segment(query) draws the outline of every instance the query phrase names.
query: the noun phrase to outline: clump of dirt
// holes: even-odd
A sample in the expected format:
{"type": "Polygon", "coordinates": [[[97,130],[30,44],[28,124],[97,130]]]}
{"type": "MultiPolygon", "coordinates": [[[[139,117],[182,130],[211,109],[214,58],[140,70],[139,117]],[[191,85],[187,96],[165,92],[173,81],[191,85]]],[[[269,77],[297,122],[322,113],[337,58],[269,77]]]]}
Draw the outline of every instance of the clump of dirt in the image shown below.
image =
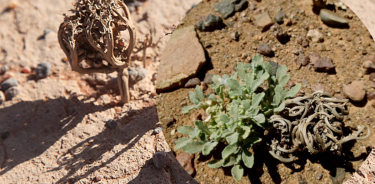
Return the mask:
{"type": "MultiPolygon", "coordinates": [[[[344,10],[336,8],[333,2],[328,2],[327,8],[348,20],[348,25],[331,27],[322,22],[318,11],[313,6],[313,2],[309,0],[295,2],[287,1],[274,1],[266,0],[260,1],[250,0],[245,10],[239,11],[223,20],[225,27],[210,32],[196,31],[201,43],[205,50],[208,63],[199,71],[197,76],[202,82],[207,74],[231,74],[238,62],[249,63],[255,54],[260,53],[265,56],[265,61],[272,61],[288,67],[291,80],[288,84],[290,87],[297,83],[301,83],[302,87],[299,95],[310,94],[317,90],[322,90],[339,99],[349,98],[349,115],[344,119],[344,123],[347,128],[365,124],[369,125],[371,133],[375,131],[374,118],[375,104],[373,98],[374,89],[375,85],[368,68],[363,65],[368,60],[372,60],[375,54],[375,44],[366,28],[358,17],[349,9],[344,10]],[[271,24],[260,24],[258,17],[266,14],[271,18],[271,24]],[[279,16],[284,16],[281,22],[279,16]]],[[[369,138],[356,142],[352,141],[344,144],[341,156],[327,153],[322,153],[311,155],[306,152],[298,154],[299,159],[289,164],[283,164],[271,157],[264,146],[259,146],[256,151],[254,168],[245,170],[246,177],[242,178],[241,183],[332,183],[341,182],[349,178],[361,164],[370,152],[375,135],[371,134],[369,138]]],[[[194,120],[201,118],[204,113],[200,111],[193,111],[188,114],[181,114],[182,108],[191,103],[188,98],[191,88],[182,88],[162,93],[157,98],[158,114],[164,128],[167,142],[172,149],[175,145],[175,141],[183,136],[175,130],[179,127],[185,125],[193,126],[194,120]]],[[[212,183],[212,181],[227,183],[235,183],[230,172],[230,168],[218,169],[210,169],[207,165],[213,157],[196,154],[194,161],[195,172],[194,178],[200,183],[212,183]]],[[[222,16],[219,12],[214,11],[215,6],[220,0],[202,1],[190,11],[177,28],[194,25],[205,20],[208,15],[222,16]]],[[[175,150],[176,155],[181,154],[182,150],[175,150]]],[[[211,93],[209,88],[204,92],[207,94],[211,93]]]]}

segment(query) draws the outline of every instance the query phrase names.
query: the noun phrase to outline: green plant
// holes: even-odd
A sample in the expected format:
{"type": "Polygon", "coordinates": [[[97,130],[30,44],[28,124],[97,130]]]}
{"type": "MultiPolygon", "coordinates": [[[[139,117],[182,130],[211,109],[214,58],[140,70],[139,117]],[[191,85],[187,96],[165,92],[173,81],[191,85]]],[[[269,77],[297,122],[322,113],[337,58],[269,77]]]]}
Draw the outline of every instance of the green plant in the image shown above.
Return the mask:
{"type": "Polygon", "coordinates": [[[252,146],[261,141],[264,130],[267,126],[268,120],[272,115],[279,114],[285,107],[285,100],[295,96],[301,88],[300,84],[296,85],[289,90],[284,88],[290,78],[287,72],[286,66],[282,66],[274,65],[270,62],[263,62],[262,56],[258,54],[252,58],[252,63],[238,63],[235,73],[231,76],[225,75],[221,77],[217,75],[213,75],[213,83],[210,87],[214,90],[215,94],[205,95],[199,86],[196,87],[194,92],[190,91],[189,96],[194,105],[187,106],[182,109],[183,114],[195,109],[204,109],[207,115],[206,119],[202,121],[195,121],[195,127],[187,126],[178,127],[177,131],[189,137],[183,137],[176,141],[175,150],[181,149],[186,152],[192,154],[202,152],[203,155],[209,155],[220,142],[227,144],[221,154],[221,160],[214,160],[210,162],[208,166],[212,168],[227,167],[233,166],[231,172],[236,181],[240,181],[244,172],[243,165],[251,169],[254,163],[254,157],[251,151],[252,146]]]}

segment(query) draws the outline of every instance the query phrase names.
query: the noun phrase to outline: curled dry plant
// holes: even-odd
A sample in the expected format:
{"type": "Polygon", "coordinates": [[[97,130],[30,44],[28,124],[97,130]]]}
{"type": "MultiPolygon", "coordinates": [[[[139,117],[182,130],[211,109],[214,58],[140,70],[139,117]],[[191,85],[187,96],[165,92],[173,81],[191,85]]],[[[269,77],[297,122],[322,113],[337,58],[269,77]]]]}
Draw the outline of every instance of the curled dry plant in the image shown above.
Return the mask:
{"type": "Polygon", "coordinates": [[[235,73],[230,76],[226,75],[220,76],[214,75],[212,79],[214,83],[210,86],[215,92],[215,94],[205,95],[199,86],[195,87],[195,92],[190,91],[190,99],[194,104],[183,108],[181,112],[186,113],[193,109],[204,109],[209,117],[203,121],[195,121],[195,127],[187,126],[183,126],[176,129],[183,134],[188,135],[188,137],[183,137],[176,141],[175,150],[181,149],[186,152],[191,154],[200,152],[204,155],[209,155],[220,142],[227,145],[221,153],[221,160],[213,160],[207,165],[212,168],[229,167],[233,166],[231,172],[233,177],[240,182],[244,172],[243,165],[251,169],[255,161],[251,150],[252,146],[261,141],[264,130],[267,126],[267,121],[271,115],[278,114],[285,108],[285,100],[296,95],[302,86],[298,84],[289,90],[284,88],[290,78],[287,73],[287,66],[275,67],[269,62],[263,62],[261,55],[257,54],[252,59],[252,63],[238,63],[235,73]]]}
{"type": "Polygon", "coordinates": [[[66,55],[72,68],[72,70],[83,74],[98,73],[110,73],[116,71],[118,72],[118,83],[122,99],[121,100],[122,103],[126,103],[130,100],[128,83],[129,77],[127,68],[130,66],[130,57],[136,41],[135,29],[130,18],[130,13],[127,6],[120,0],[79,0],[75,2],[75,7],[72,11],[73,15],[65,16],[64,21],[60,26],[58,33],[58,38],[60,46],[66,55]],[[129,40],[127,45],[125,39],[120,36],[123,31],[129,32],[129,40]]]}
{"type": "Polygon", "coordinates": [[[345,136],[343,130],[344,125],[343,123],[344,115],[349,114],[346,105],[348,101],[347,99],[339,100],[341,99],[332,98],[331,96],[320,91],[318,91],[312,94],[302,97],[297,97],[293,99],[289,99],[284,102],[286,106],[284,116],[276,115],[271,116],[269,123],[273,125],[273,129],[270,129],[269,135],[267,137],[271,139],[268,143],[270,155],[283,162],[292,162],[296,156],[289,156],[294,154],[293,153],[307,149],[311,154],[315,154],[321,152],[329,151],[340,154],[342,150],[342,144],[349,141],[357,139],[364,139],[370,136],[370,131],[367,126],[359,125],[357,131],[350,135],[345,136]],[[367,135],[363,136],[365,128],[367,128],[367,135]]]}

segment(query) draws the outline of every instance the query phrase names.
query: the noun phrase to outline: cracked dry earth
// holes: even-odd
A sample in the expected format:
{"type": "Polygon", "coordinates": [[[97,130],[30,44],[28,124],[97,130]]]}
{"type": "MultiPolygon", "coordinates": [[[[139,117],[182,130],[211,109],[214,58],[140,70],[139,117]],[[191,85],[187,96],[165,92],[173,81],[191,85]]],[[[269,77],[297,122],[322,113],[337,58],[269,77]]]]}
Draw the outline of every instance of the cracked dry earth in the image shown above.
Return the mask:
{"type": "MultiPolygon", "coordinates": [[[[170,151],[162,132],[154,134],[154,128],[159,126],[155,103],[155,86],[153,78],[159,64],[161,53],[169,37],[164,35],[163,31],[171,32],[173,24],[177,24],[198,0],[163,0],[163,4],[156,0],[136,1],[132,3],[125,1],[131,12],[131,17],[137,30],[137,38],[142,40],[152,27],[156,29],[155,41],[161,36],[161,41],[156,48],[149,48],[146,53],[147,71],[146,78],[136,84],[130,92],[133,97],[129,103],[122,106],[115,105],[120,99],[115,73],[107,75],[103,74],[83,75],[72,71],[58,43],[57,36],[58,27],[63,20],[63,14],[73,7],[71,0],[52,0],[47,3],[41,0],[30,0],[26,1],[0,1],[0,67],[6,65],[9,69],[7,73],[12,75],[18,82],[19,95],[0,104],[0,132],[2,136],[0,140],[0,183],[4,184],[13,183],[182,183],[190,183],[195,182],[174,159],[166,169],[157,169],[152,162],[152,157],[155,152],[162,151],[170,151]],[[35,77],[35,67],[41,62],[48,62],[52,65],[50,77],[38,80],[35,77]],[[106,122],[110,119],[118,121],[117,126],[107,126],[106,122]],[[21,72],[24,68],[31,67],[31,73],[21,72]]],[[[136,54],[131,58],[138,66],[143,66],[141,54],[136,54]]]]}

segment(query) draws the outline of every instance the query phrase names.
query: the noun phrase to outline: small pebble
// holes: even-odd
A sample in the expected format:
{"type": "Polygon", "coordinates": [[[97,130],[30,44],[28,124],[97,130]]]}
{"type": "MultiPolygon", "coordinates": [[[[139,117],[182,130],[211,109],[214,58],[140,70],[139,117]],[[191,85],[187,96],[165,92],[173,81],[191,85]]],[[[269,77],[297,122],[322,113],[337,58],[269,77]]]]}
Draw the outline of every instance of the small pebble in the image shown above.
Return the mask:
{"type": "Polygon", "coordinates": [[[117,127],[118,123],[117,121],[113,119],[109,119],[106,123],[107,127],[111,129],[115,129],[117,127]]]}
{"type": "Polygon", "coordinates": [[[199,78],[191,78],[193,79],[189,79],[187,83],[185,84],[185,88],[194,88],[198,85],[199,85],[201,81],[200,82],[199,78]]]}
{"type": "Polygon", "coordinates": [[[204,80],[205,83],[207,84],[211,84],[214,82],[212,80],[213,74],[206,73],[204,80]]]}
{"type": "Polygon", "coordinates": [[[3,74],[9,70],[9,69],[7,65],[3,65],[0,70],[0,74],[3,74]]]}
{"type": "Polygon", "coordinates": [[[22,73],[30,73],[31,72],[31,68],[27,66],[22,68],[22,73]]]}
{"type": "Polygon", "coordinates": [[[317,29],[312,29],[314,30],[309,30],[306,36],[311,40],[313,41],[311,42],[319,43],[324,41],[324,37],[322,33],[319,33],[321,32],[317,29]]]}
{"type": "Polygon", "coordinates": [[[220,16],[208,15],[206,19],[197,23],[195,26],[198,30],[203,31],[213,31],[217,29],[221,29],[226,26],[225,25],[223,22],[222,18],[220,16]]]}
{"type": "Polygon", "coordinates": [[[13,86],[13,87],[8,88],[4,93],[7,100],[10,100],[19,94],[20,94],[20,90],[17,86],[13,86]]]}
{"type": "Polygon", "coordinates": [[[359,102],[363,100],[365,96],[366,93],[365,88],[363,82],[359,81],[353,81],[352,83],[345,86],[344,85],[343,91],[344,95],[348,97],[350,99],[354,101],[359,102]]]}
{"type": "Polygon", "coordinates": [[[279,11],[276,15],[274,19],[276,23],[281,24],[285,23],[284,22],[284,18],[285,20],[286,16],[285,12],[281,11],[279,11]]]}
{"type": "Polygon", "coordinates": [[[240,36],[240,34],[236,31],[234,32],[230,34],[232,35],[230,35],[233,40],[238,41],[238,40],[240,36]]]}
{"type": "Polygon", "coordinates": [[[162,130],[162,128],[161,127],[157,127],[155,128],[153,133],[155,134],[159,134],[162,130]]]}
{"type": "Polygon", "coordinates": [[[13,78],[10,78],[4,81],[0,84],[0,87],[2,91],[5,91],[9,88],[14,86],[18,86],[18,84],[17,80],[13,78]]]}
{"type": "Polygon", "coordinates": [[[8,138],[10,132],[8,131],[6,131],[1,134],[2,139],[4,139],[8,138]]]}
{"type": "Polygon", "coordinates": [[[48,62],[43,62],[38,64],[35,70],[36,76],[39,78],[43,78],[47,77],[51,75],[51,64],[48,62]]]}
{"type": "Polygon", "coordinates": [[[47,27],[44,31],[44,35],[46,35],[50,33],[52,31],[48,28],[47,27]]]}
{"type": "Polygon", "coordinates": [[[155,166],[159,169],[163,169],[164,167],[165,166],[169,164],[170,160],[168,153],[163,151],[159,151],[161,152],[156,152],[153,156],[153,162],[155,166]]]}
{"type": "Polygon", "coordinates": [[[321,173],[318,173],[318,175],[316,177],[317,180],[321,180],[323,176],[321,173]]]}
{"type": "Polygon", "coordinates": [[[274,53],[271,48],[268,44],[266,44],[262,43],[264,44],[260,44],[257,49],[258,52],[263,55],[268,56],[272,56],[274,53]]]}

